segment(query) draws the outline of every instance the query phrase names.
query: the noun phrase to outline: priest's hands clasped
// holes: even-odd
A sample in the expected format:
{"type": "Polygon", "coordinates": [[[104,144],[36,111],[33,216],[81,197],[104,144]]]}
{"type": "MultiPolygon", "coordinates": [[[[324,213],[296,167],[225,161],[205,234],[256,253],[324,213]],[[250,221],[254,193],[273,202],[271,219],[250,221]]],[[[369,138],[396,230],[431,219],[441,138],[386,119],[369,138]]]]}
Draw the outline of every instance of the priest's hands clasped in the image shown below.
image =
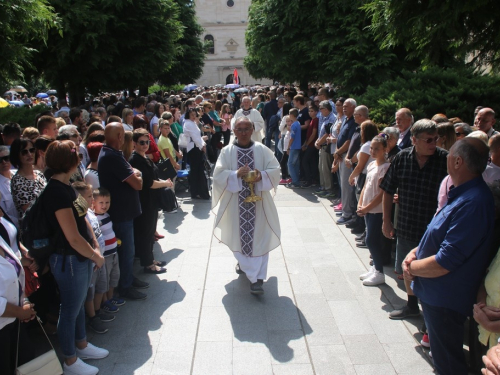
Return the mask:
{"type": "MultiPolygon", "coordinates": [[[[240,167],[237,171],[237,177],[240,178],[244,177],[247,174],[251,171],[250,167],[246,164],[244,166],[240,167]]],[[[257,177],[254,182],[258,182],[262,180],[262,176],[260,171],[256,169],[254,170],[256,173],[257,177]]]]}

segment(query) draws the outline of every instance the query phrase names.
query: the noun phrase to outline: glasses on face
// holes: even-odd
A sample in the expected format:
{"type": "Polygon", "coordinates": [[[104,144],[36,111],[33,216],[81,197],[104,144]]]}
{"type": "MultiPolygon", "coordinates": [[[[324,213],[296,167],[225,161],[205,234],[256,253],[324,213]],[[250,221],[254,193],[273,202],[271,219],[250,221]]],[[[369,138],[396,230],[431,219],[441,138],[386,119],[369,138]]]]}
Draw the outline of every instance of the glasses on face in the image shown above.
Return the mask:
{"type": "Polygon", "coordinates": [[[28,155],[28,153],[32,154],[32,156],[35,152],[35,148],[33,147],[34,148],[26,149],[21,150],[21,155],[24,156],[28,155]]]}
{"type": "Polygon", "coordinates": [[[137,142],[138,144],[142,146],[147,145],[151,144],[150,143],[150,140],[141,140],[137,142]]]}
{"type": "Polygon", "coordinates": [[[462,132],[457,132],[455,133],[457,137],[463,136],[466,134],[462,132]]]}
{"type": "Polygon", "coordinates": [[[436,137],[428,138],[417,138],[428,144],[435,143],[436,143],[439,138],[438,136],[434,136],[436,137]]]}
{"type": "Polygon", "coordinates": [[[252,132],[253,129],[249,128],[237,128],[234,130],[240,133],[245,133],[252,132]]]}
{"type": "Polygon", "coordinates": [[[0,157],[0,163],[3,162],[9,162],[10,160],[10,155],[5,155],[7,156],[0,157]]]}

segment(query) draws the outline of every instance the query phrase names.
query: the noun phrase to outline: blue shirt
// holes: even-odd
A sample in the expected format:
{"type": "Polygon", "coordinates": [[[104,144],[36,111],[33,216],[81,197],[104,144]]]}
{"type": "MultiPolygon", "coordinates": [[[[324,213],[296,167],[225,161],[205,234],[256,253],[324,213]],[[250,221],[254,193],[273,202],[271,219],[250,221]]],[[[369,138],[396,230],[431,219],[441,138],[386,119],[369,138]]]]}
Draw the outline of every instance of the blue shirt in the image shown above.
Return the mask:
{"type": "Polygon", "coordinates": [[[301,129],[299,121],[295,121],[291,126],[290,133],[291,138],[293,139],[293,143],[290,145],[290,149],[294,150],[295,149],[301,149],[301,129]]]}
{"type": "Polygon", "coordinates": [[[481,176],[450,190],[448,194],[448,202],[433,218],[419,244],[417,254],[417,259],[423,259],[434,255],[438,264],[450,272],[444,276],[433,278],[416,277],[413,283],[413,291],[422,301],[432,306],[448,308],[464,315],[470,315],[476,300],[477,291],[483,278],[487,265],[490,242],[493,234],[494,216],[494,200],[491,192],[481,176]]]}
{"type": "Polygon", "coordinates": [[[354,120],[354,116],[349,117],[351,118],[345,118],[341,126],[338,138],[337,139],[337,148],[341,148],[346,141],[351,140],[352,137],[355,131],[357,126],[354,120]]]}

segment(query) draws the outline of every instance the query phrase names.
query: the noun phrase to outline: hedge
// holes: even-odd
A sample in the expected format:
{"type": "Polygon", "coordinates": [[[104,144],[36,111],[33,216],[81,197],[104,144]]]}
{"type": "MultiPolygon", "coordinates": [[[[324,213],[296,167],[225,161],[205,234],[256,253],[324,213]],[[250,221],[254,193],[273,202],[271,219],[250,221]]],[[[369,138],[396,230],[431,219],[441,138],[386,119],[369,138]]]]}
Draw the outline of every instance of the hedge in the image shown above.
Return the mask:
{"type": "Polygon", "coordinates": [[[23,128],[31,126],[35,126],[35,119],[36,115],[40,113],[48,110],[48,106],[41,104],[43,105],[34,106],[33,108],[25,107],[10,107],[0,108],[0,124],[4,125],[5,124],[11,122],[17,123],[23,128]]]}
{"type": "Polygon", "coordinates": [[[472,125],[475,106],[492,107],[497,113],[500,108],[500,77],[491,75],[480,75],[468,70],[457,70],[437,68],[430,68],[426,70],[414,72],[404,71],[398,76],[376,87],[369,86],[364,94],[356,102],[366,105],[370,110],[370,118],[377,123],[386,125],[394,122],[395,113],[398,108],[407,107],[413,112],[415,120],[423,118],[431,118],[434,114],[443,113],[450,117],[459,117],[464,121],[472,125]]]}

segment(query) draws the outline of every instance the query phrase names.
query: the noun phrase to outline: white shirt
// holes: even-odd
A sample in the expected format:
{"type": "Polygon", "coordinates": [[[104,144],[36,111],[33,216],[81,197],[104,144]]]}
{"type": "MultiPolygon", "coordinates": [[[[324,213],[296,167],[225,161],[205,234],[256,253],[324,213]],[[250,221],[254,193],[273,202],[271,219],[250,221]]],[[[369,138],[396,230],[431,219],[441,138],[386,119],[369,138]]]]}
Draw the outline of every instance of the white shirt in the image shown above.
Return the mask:
{"type": "Polygon", "coordinates": [[[0,206],[4,211],[11,219],[18,229],[19,227],[19,214],[15,206],[11,192],[11,180],[7,178],[0,174],[0,192],[1,196],[0,201],[0,206]]]}
{"type": "Polygon", "coordinates": [[[15,317],[1,317],[4,313],[8,302],[19,307],[20,304],[19,291],[19,282],[21,285],[23,293],[20,298],[24,298],[25,282],[25,275],[19,259],[14,253],[8,244],[0,236],[0,247],[18,262],[21,269],[21,271],[18,277],[13,266],[4,258],[0,256],[0,329],[15,321],[15,317]]]}
{"type": "Polygon", "coordinates": [[[185,134],[189,136],[191,140],[188,144],[187,149],[188,152],[192,150],[195,146],[199,148],[201,150],[205,145],[205,143],[202,138],[200,129],[198,127],[192,120],[186,119],[184,122],[184,134],[185,134]]]}
{"type": "Polygon", "coordinates": [[[406,135],[410,130],[411,127],[408,128],[408,129],[403,132],[400,132],[399,138],[397,142],[398,147],[406,135]]]}
{"type": "Polygon", "coordinates": [[[497,180],[500,180],[500,166],[498,166],[490,162],[483,173],[483,178],[486,183],[490,184],[497,180]]]}

